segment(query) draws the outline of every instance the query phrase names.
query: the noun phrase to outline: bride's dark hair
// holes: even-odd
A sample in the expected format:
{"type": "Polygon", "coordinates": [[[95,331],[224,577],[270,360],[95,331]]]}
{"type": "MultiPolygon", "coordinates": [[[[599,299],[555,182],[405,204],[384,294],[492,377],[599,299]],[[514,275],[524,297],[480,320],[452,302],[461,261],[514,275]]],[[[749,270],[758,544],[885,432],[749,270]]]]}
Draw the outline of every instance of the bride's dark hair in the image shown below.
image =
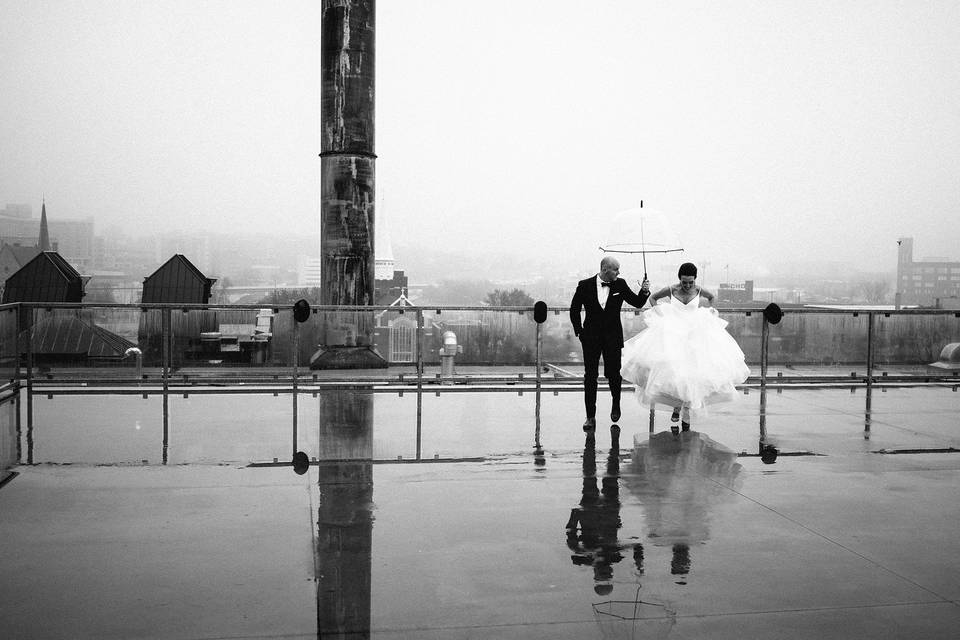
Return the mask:
{"type": "Polygon", "coordinates": [[[678,272],[678,277],[689,276],[697,277],[697,267],[693,263],[687,262],[680,265],[678,272]]]}

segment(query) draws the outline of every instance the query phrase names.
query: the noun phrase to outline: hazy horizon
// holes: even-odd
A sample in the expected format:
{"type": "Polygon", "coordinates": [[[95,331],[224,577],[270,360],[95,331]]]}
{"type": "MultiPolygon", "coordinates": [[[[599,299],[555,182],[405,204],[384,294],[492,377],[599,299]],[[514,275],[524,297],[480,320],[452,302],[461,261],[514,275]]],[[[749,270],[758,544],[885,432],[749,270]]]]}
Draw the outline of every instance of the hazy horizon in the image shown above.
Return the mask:
{"type": "MultiPolygon", "coordinates": [[[[377,5],[376,129],[378,220],[388,223],[394,247],[434,246],[442,250],[526,257],[561,274],[592,270],[609,238],[611,217],[643,202],[668,218],[687,258],[738,281],[784,264],[849,263],[871,272],[895,270],[897,237],[913,236],[917,255],[957,258],[960,146],[960,5],[952,2],[597,2],[585,10],[582,3],[491,0],[485,3],[428,0],[381,3],[377,5]]],[[[115,226],[133,234],[222,229],[318,237],[320,2],[90,0],[85,3],[0,1],[0,203],[46,203],[52,216],[95,219],[98,233],[115,226]]],[[[676,256],[653,256],[659,270],[676,256]]]]}

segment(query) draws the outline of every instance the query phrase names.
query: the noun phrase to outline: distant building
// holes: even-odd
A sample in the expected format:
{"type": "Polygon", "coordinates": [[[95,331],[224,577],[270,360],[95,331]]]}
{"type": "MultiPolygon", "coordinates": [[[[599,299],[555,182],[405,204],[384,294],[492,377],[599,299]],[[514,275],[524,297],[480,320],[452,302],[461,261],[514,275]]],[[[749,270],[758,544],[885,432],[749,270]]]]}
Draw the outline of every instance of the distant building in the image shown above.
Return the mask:
{"type": "Polygon", "coordinates": [[[93,269],[95,248],[94,235],[94,218],[78,219],[61,219],[54,217],[49,221],[51,244],[55,238],[57,251],[83,272],[88,272],[93,269]]]}
{"type": "Polygon", "coordinates": [[[321,268],[322,260],[315,258],[309,258],[305,256],[300,256],[298,260],[297,278],[299,284],[305,287],[320,287],[322,283],[321,276],[321,268]]]}
{"type": "Polygon", "coordinates": [[[943,299],[960,296],[960,262],[946,260],[940,258],[915,262],[913,258],[913,238],[907,237],[898,239],[897,287],[896,291],[897,305],[935,306],[938,299],[943,299]]]}
{"type": "Polygon", "coordinates": [[[32,208],[30,204],[7,204],[0,212],[0,242],[7,244],[27,247],[37,245],[38,241],[40,221],[33,219],[32,208]]]}
{"type": "Polygon", "coordinates": [[[391,278],[385,278],[381,279],[378,274],[375,284],[374,304],[378,306],[385,305],[390,305],[401,298],[406,299],[406,295],[408,286],[408,278],[402,270],[394,270],[391,278]]]}
{"type": "Polygon", "coordinates": [[[718,304],[727,304],[732,305],[747,304],[753,301],[754,289],[754,280],[747,280],[742,283],[721,283],[718,288],[717,297],[718,304]]]}
{"type": "Polygon", "coordinates": [[[119,234],[115,236],[108,236],[97,238],[95,245],[95,270],[123,272],[128,275],[128,286],[135,287],[139,292],[142,282],[142,274],[149,273],[159,262],[155,255],[155,250],[151,243],[139,238],[119,234]]]}
{"type": "Polygon", "coordinates": [[[40,253],[40,250],[34,246],[29,246],[13,245],[4,243],[0,248],[0,280],[5,282],[7,278],[17,271],[40,253]]]}
{"type": "Polygon", "coordinates": [[[169,233],[154,237],[154,257],[157,262],[168,256],[174,254],[190,254],[194,259],[193,263],[199,269],[208,273],[218,272],[218,268],[215,263],[213,247],[209,234],[185,233],[169,233]]]}
{"type": "Polygon", "coordinates": [[[130,303],[136,303],[135,289],[126,285],[129,284],[127,275],[122,272],[98,270],[90,274],[85,287],[85,302],[130,303]]]}
{"type": "Polygon", "coordinates": [[[391,240],[388,219],[385,211],[378,210],[375,228],[375,258],[374,262],[375,280],[389,280],[394,277],[395,261],[391,240]]]}
{"type": "MultiPolygon", "coordinates": [[[[374,345],[378,352],[386,357],[389,362],[415,362],[417,345],[417,322],[415,314],[403,314],[402,308],[412,306],[412,302],[402,292],[396,299],[383,302],[377,300],[376,305],[390,306],[399,310],[386,310],[378,312],[376,316],[376,325],[374,331],[374,345]]],[[[431,328],[426,328],[425,335],[432,335],[431,328]]]]}
{"type": "Polygon", "coordinates": [[[409,304],[407,299],[408,289],[408,279],[403,270],[397,270],[386,216],[381,214],[378,218],[375,230],[375,234],[374,305],[392,305],[404,300],[409,304]]]}
{"type": "Polygon", "coordinates": [[[27,219],[32,218],[32,206],[28,204],[6,204],[2,210],[0,210],[0,217],[27,219]]]}
{"type": "Polygon", "coordinates": [[[0,242],[23,246],[46,245],[46,250],[56,251],[78,269],[84,273],[93,269],[95,251],[93,218],[77,219],[64,219],[54,216],[48,223],[48,231],[44,231],[43,222],[46,218],[45,201],[42,206],[42,219],[32,218],[32,208],[28,205],[7,205],[0,212],[0,242]]]}

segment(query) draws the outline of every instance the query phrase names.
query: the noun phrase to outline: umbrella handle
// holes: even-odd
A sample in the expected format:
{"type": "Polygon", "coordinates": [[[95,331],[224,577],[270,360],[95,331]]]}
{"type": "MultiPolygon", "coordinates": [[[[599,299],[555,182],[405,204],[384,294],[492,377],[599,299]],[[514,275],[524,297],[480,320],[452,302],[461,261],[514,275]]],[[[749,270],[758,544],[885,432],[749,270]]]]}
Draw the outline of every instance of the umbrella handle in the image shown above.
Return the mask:
{"type": "MultiPolygon", "coordinates": [[[[641,214],[640,220],[641,238],[641,242],[646,249],[645,239],[643,231],[643,218],[641,214]]],[[[644,278],[646,281],[647,276],[646,253],[642,253],[643,262],[644,268],[644,278]]],[[[642,199],[641,201],[641,209],[642,207],[642,199]]]]}

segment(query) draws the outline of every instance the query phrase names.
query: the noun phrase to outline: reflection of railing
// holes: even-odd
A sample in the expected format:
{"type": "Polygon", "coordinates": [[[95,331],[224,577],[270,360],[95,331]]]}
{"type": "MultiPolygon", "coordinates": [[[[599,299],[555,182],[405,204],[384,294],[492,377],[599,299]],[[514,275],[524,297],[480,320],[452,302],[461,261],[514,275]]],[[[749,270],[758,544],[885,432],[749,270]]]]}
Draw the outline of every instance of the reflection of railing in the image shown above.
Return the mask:
{"type": "MultiPolygon", "coordinates": [[[[272,308],[273,324],[267,347],[255,362],[228,363],[186,358],[177,350],[190,348],[192,336],[177,332],[186,327],[198,330],[221,320],[238,326],[238,317],[261,315],[261,305],[110,305],[21,303],[0,306],[0,370],[16,392],[25,387],[28,460],[32,462],[33,394],[95,393],[161,395],[164,399],[163,461],[169,444],[167,398],[171,394],[290,393],[296,409],[296,396],[357,387],[376,393],[417,393],[417,460],[419,456],[423,393],[493,392],[536,393],[538,427],[540,393],[580,392],[583,380],[575,360],[580,348],[569,327],[567,308],[550,307],[538,322],[531,307],[314,307],[304,324],[293,320],[292,305],[272,308]],[[383,327],[396,320],[408,328],[401,344],[373,343],[390,361],[387,370],[309,370],[305,368],[327,323],[340,326],[354,317],[378,315],[370,326],[383,327]],[[85,359],[77,352],[36,354],[32,331],[39,321],[56,316],[77,316],[107,332],[116,329],[119,335],[142,351],[142,357],[85,359]],[[441,377],[439,357],[443,327],[476,327],[458,331],[457,373],[441,377]],[[503,358],[509,346],[522,345],[523,358],[503,358]],[[141,336],[141,325],[159,329],[141,336]]],[[[787,308],[781,322],[773,326],[758,308],[721,309],[732,334],[740,340],[750,362],[760,366],[740,390],[759,389],[761,439],[766,431],[766,394],[769,389],[848,387],[866,387],[865,434],[869,435],[872,393],[875,388],[928,385],[960,386],[960,371],[926,367],[947,343],[960,341],[960,311],[914,309],[893,311],[787,308]],[[800,370],[806,360],[780,348],[789,333],[800,347],[815,351],[842,344],[846,356],[829,359],[830,367],[800,370]],[[829,339],[807,333],[831,326],[829,339]],[[836,362],[855,363],[860,370],[841,369],[836,362]],[[781,365],[773,375],[771,365],[781,365]]],[[[629,310],[622,313],[627,334],[639,329],[643,313],[629,310]]],[[[17,442],[19,446],[20,414],[17,410],[17,442]]],[[[296,412],[294,408],[294,439],[296,443],[296,412]]],[[[99,335],[108,347],[111,338],[99,335]]]]}

